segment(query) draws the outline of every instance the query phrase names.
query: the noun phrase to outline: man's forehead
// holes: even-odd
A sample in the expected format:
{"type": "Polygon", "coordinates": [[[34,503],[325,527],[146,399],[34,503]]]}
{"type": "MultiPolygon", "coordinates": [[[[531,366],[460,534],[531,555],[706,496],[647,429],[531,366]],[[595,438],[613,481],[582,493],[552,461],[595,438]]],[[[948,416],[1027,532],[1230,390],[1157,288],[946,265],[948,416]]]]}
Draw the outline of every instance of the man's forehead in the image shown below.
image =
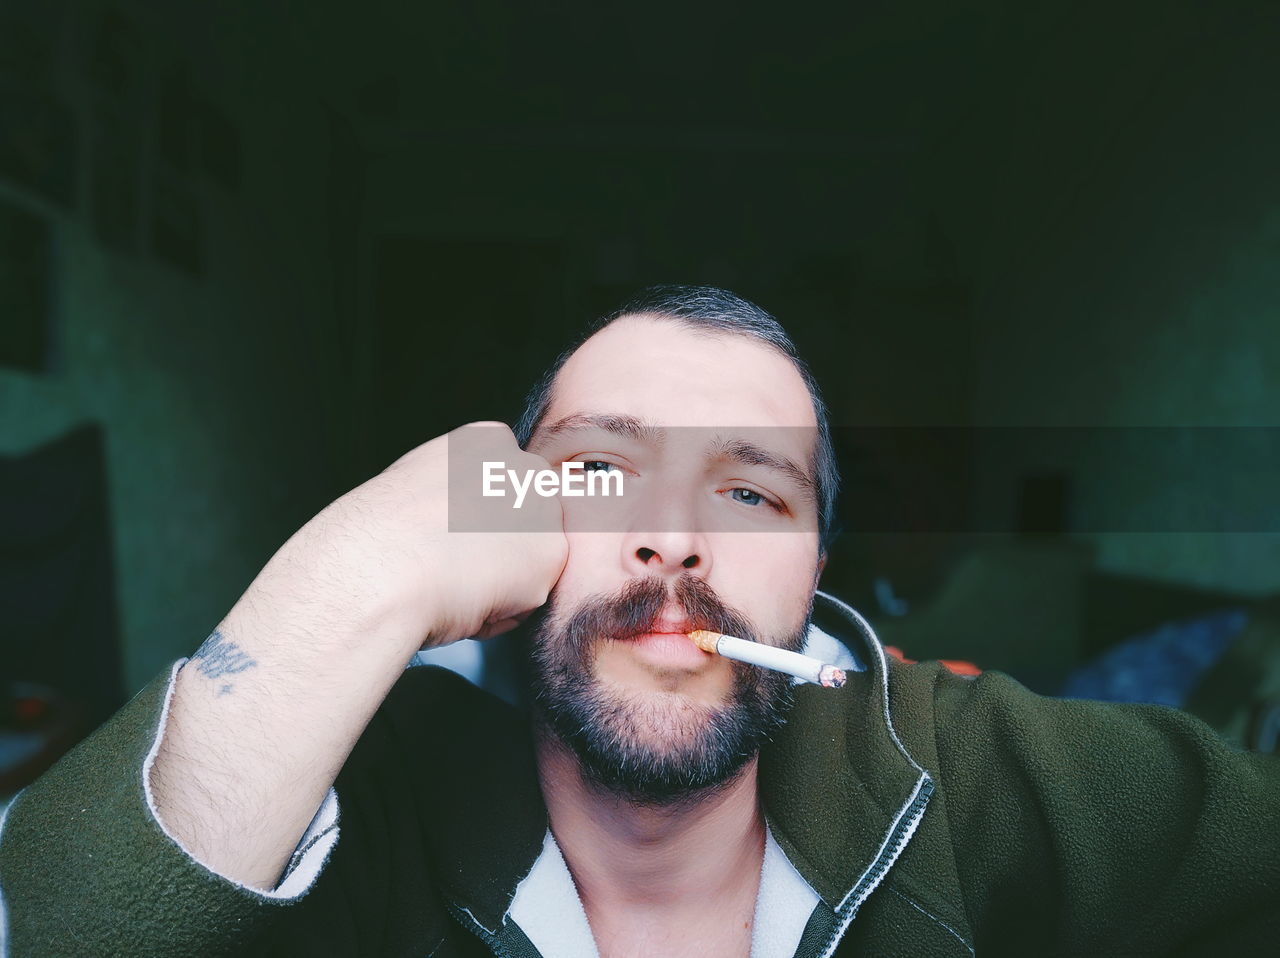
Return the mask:
{"type": "Polygon", "coordinates": [[[692,329],[664,317],[630,316],[618,320],[586,341],[566,362],[558,374],[543,423],[551,423],[572,415],[620,415],[663,426],[792,427],[811,430],[817,425],[811,396],[792,360],[777,349],[751,336],[692,329]]]}

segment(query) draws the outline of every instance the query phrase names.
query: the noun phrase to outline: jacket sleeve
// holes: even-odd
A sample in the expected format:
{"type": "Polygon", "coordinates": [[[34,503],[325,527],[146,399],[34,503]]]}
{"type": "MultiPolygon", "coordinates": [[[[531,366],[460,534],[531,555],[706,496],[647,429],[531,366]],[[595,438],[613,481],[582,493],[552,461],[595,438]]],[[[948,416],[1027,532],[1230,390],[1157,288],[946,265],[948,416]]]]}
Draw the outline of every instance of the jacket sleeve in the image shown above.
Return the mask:
{"type": "Polygon", "coordinates": [[[300,844],[278,888],[265,893],[217,875],[192,857],[169,835],[155,815],[146,779],[163,727],[178,663],[151,683],[109,721],[19,795],[7,810],[0,834],[0,955],[206,955],[242,953],[273,916],[300,899],[311,887],[337,840],[337,799],[332,789],[300,844]]]}
{"type": "Polygon", "coordinates": [[[934,688],[936,752],[956,861],[979,954],[1268,954],[1280,937],[1280,759],[1235,750],[1195,717],[1173,709],[1040,697],[998,672],[970,681],[938,672],[934,688]]]}

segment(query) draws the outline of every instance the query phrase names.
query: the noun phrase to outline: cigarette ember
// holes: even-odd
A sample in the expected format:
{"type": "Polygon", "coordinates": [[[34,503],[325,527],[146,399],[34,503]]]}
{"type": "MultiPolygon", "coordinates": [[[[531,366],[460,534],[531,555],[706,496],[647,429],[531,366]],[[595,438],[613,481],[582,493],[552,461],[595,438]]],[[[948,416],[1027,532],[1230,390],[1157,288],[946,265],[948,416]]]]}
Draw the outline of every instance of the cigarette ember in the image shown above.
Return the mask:
{"type": "Polygon", "coordinates": [[[832,665],[823,665],[819,673],[819,683],[824,687],[840,688],[844,686],[846,682],[846,673],[841,669],[832,665]]]}
{"type": "Polygon", "coordinates": [[[697,630],[687,635],[703,651],[792,675],[807,682],[829,688],[840,688],[846,683],[846,675],[844,670],[811,657],[787,650],[707,630],[697,630]]]}

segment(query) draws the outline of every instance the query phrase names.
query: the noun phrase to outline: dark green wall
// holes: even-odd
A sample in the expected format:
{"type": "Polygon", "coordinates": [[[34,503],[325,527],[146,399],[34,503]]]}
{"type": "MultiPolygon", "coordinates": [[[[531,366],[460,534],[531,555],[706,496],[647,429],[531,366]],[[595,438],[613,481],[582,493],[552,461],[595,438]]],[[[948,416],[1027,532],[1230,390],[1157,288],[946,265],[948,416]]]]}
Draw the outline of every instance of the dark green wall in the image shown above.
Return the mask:
{"type": "MultiPolygon", "coordinates": [[[[237,16],[206,14],[198,26],[144,5],[110,5],[129,14],[130,79],[115,101],[137,125],[141,215],[132,249],[110,247],[96,238],[91,215],[92,130],[107,94],[85,73],[79,51],[92,35],[102,4],[63,5],[47,85],[72,108],[77,136],[77,189],[69,205],[52,204],[20,183],[0,183],[5,201],[45,216],[53,234],[53,306],[49,324],[53,348],[42,373],[0,368],[0,445],[5,454],[22,453],[88,419],[104,425],[126,687],[137,688],[165,662],[196,647],[279,544],[333,493],[351,428],[345,414],[351,331],[343,328],[334,310],[328,210],[328,127],[319,103],[298,74],[299,54],[263,48],[258,39],[259,16],[246,9],[237,16]],[[243,145],[242,174],[234,189],[170,167],[162,157],[156,113],[165,76],[178,67],[189,72],[200,93],[232,117],[243,145]],[[157,253],[149,212],[166,177],[189,191],[199,212],[202,253],[198,273],[173,266],[157,253]]],[[[31,88],[47,81],[26,71],[16,79],[31,88]]]]}
{"type": "MultiPolygon", "coordinates": [[[[195,645],[283,539],[321,505],[410,445],[463,419],[505,415],[572,329],[631,289],[655,281],[719,283],[760,301],[787,322],[826,386],[837,423],[854,425],[1276,425],[1280,223],[1276,5],[1270,2],[1101,4],[917,3],[843,5],[826,11],[723,6],[464,4],[152,4],[52,3],[55,43],[45,69],[0,60],[11,82],[53,92],[70,104],[78,134],[76,199],[62,206],[0,177],[0,198],[41,214],[55,230],[53,352],[43,372],[0,368],[0,452],[27,450],[85,418],[104,422],[128,686],[195,645]],[[228,118],[241,148],[236,186],[171,169],[164,150],[163,102],[175,75],[228,118]],[[95,235],[91,205],[94,125],[120,115],[134,127],[141,221],[135,250],[120,250],[95,235]],[[149,218],[176,182],[198,210],[203,259],[196,275],[156,256],[149,218]],[[130,23],[123,93],[85,67],[110,10],[130,23]]],[[[1090,534],[1104,568],[1258,594],[1280,587],[1280,547],[1273,536],[1127,536],[1090,534]]],[[[856,594],[879,568],[924,582],[954,546],[921,538],[873,542],[846,536],[830,584],[856,594]]],[[[1000,511],[1013,495],[971,455],[963,462],[924,462],[925,485],[1000,511]]],[[[1088,485],[1088,459],[1054,464],[1077,473],[1079,496],[1140,497],[1141,490],[1088,485]]]]}

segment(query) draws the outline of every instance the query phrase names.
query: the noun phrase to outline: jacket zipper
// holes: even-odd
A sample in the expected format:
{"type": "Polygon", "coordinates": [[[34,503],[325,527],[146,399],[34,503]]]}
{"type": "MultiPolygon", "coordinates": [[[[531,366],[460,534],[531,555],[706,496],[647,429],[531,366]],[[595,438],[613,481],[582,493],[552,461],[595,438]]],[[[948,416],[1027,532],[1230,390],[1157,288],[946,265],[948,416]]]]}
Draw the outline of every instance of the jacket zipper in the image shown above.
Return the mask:
{"type": "Polygon", "coordinates": [[[857,886],[846,897],[848,904],[847,913],[841,918],[821,954],[819,958],[829,958],[863,903],[878,886],[887,872],[903,851],[934,790],[933,781],[926,775],[922,778],[917,795],[907,807],[895,826],[892,834],[880,855],[873,863],[857,886]]]}
{"type": "Polygon", "coordinates": [[[486,929],[467,911],[461,908],[452,902],[448,902],[446,906],[460,924],[483,942],[497,958],[513,958],[499,943],[497,937],[486,929]]]}

